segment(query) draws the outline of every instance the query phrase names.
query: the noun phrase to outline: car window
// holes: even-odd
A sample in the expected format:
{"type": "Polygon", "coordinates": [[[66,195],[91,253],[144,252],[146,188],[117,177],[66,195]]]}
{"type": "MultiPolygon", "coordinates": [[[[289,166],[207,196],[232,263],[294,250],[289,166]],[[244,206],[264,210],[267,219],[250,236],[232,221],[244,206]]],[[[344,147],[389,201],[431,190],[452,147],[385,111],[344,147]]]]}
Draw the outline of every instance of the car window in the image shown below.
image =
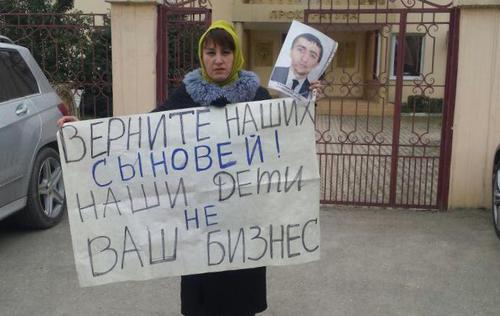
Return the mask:
{"type": "Polygon", "coordinates": [[[27,64],[18,52],[14,50],[0,50],[0,102],[35,94],[39,92],[37,83],[27,64]]]}
{"type": "Polygon", "coordinates": [[[10,75],[10,74],[7,67],[6,57],[8,53],[6,51],[0,50],[0,102],[3,102],[8,100],[12,98],[9,96],[10,84],[10,83],[8,79],[10,75]]]}

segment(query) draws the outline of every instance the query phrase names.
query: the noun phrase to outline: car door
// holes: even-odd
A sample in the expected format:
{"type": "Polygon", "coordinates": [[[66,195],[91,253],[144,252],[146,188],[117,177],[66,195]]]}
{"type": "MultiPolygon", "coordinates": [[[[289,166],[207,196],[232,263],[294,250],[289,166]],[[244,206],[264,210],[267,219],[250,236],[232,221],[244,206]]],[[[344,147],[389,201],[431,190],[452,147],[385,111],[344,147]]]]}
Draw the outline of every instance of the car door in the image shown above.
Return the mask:
{"type": "Polygon", "coordinates": [[[9,48],[0,47],[0,207],[4,206],[25,197],[27,190],[27,182],[31,172],[31,162],[40,138],[41,126],[41,121],[31,98],[39,94],[39,87],[30,69],[17,50],[9,48]]]}

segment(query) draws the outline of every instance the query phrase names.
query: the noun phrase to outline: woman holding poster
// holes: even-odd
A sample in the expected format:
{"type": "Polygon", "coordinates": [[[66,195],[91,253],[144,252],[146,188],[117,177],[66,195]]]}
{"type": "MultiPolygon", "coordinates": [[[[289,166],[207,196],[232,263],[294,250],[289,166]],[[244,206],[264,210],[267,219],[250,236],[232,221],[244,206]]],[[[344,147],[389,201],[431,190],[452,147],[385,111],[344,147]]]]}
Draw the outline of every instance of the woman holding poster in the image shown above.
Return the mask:
{"type": "MultiPolygon", "coordinates": [[[[260,86],[259,79],[256,74],[242,69],[244,62],[239,39],[232,25],[224,21],[215,21],[200,38],[198,51],[201,68],[197,69],[186,74],[181,85],[170,95],[168,100],[153,111],[158,112],[204,106],[225,107],[227,104],[271,99],[270,95],[266,89],[260,86]]],[[[261,312],[267,308],[266,291],[266,267],[187,275],[183,275],[181,281],[181,311],[183,315],[191,316],[210,315],[231,315],[246,316],[261,312]]],[[[60,127],[66,122],[75,121],[75,117],[63,117],[58,123],[60,127]]],[[[309,89],[318,89],[322,91],[323,87],[319,81],[311,83],[309,89]]]]}
{"type": "MultiPolygon", "coordinates": [[[[158,107],[155,111],[162,111],[203,106],[216,106],[221,107],[232,103],[270,99],[271,97],[266,89],[260,86],[258,77],[253,73],[242,69],[244,62],[239,40],[233,27],[225,21],[215,21],[200,38],[198,51],[201,67],[185,75],[181,85],[172,93],[164,104],[158,107]]],[[[266,294],[266,267],[190,275],[181,276],[181,311],[183,315],[191,316],[206,315],[251,315],[264,311],[267,307],[266,294]]]]}
{"type": "MultiPolygon", "coordinates": [[[[233,27],[225,21],[215,21],[201,37],[199,41],[199,56],[201,67],[187,74],[182,83],[169,97],[166,103],[158,107],[155,111],[161,111],[203,106],[216,106],[221,107],[231,103],[263,100],[271,98],[267,90],[259,85],[259,79],[256,74],[242,69],[244,62],[239,40],[233,27]]],[[[260,267],[251,269],[235,270],[182,276],[181,283],[181,311],[183,315],[191,316],[206,315],[251,315],[264,311],[267,307],[266,294],[266,267],[260,267]]]]}

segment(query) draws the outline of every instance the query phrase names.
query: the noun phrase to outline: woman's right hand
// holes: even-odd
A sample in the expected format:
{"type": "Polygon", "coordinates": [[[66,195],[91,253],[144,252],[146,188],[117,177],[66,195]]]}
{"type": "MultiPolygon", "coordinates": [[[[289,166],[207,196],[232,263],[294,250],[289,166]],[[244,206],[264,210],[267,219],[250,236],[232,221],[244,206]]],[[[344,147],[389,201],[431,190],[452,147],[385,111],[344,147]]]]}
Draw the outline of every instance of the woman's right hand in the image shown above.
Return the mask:
{"type": "Polygon", "coordinates": [[[314,80],[316,81],[312,81],[310,84],[309,90],[312,92],[314,90],[316,90],[316,100],[318,100],[324,97],[325,96],[324,91],[324,90],[326,86],[325,82],[322,80],[314,80]]]}
{"type": "Polygon", "coordinates": [[[64,116],[58,120],[57,123],[58,127],[61,128],[62,128],[65,123],[69,122],[73,122],[78,121],[78,118],[74,116],[64,116]]]}

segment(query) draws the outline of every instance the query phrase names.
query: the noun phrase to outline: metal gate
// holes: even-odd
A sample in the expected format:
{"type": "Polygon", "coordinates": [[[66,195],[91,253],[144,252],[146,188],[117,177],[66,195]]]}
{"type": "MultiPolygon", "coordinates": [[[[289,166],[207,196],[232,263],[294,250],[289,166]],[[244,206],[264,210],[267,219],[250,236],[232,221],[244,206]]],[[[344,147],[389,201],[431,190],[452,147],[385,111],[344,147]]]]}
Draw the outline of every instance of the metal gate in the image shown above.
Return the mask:
{"type": "Polygon", "coordinates": [[[75,110],[74,114],[84,118],[103,117],[112,116],[112,87],[111,36],[110,17],[105,14],[51,13],[0,12],[0,34],[8,37],[15,43],[28,48],[47,77],[67,106],[75,110]]]}
{"type": "Polygon", "coordinates": [[[450,4],[439,5],[426,0],[320,0],[316,1],[310,0],[304,16],[306,23],[335,38],[341,38],[335,58],[325,76],[328,98],[319,102],[316,113],[317,146],[321,177],[321,202],[325,204],[339,204],[436,209],[447,209],[452,131],[457,65],[459,11],[450,4]]]}
{"type": "Polygon", "coordinates": [[[211,11],[208,7],[209,1],[191,0],[188,1],[182,0],[170,1],[166,4],[158,6],[158,26],[157,41],[158,45],[157,56],[157,68],[158,72],[157,79],[157,105],[166,100],[169,94],[182,80],[185,74],[199,66],[198,55],[198,39],[211,23],[211,11]]]}

